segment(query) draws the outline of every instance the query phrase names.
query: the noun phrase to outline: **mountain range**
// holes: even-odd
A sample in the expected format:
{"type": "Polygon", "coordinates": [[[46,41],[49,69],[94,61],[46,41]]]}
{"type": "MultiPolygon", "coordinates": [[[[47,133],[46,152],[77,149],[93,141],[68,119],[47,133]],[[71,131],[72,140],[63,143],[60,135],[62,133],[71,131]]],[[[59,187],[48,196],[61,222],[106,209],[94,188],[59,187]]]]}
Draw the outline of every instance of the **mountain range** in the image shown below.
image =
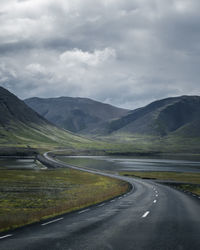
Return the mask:
{"type": "MultiPolygon", "coordinates": [[[[129,112],[129,114],[122,117],[118,119],[113,120],[104,124],[104,129],[101,128],[102,133],[105,134],[117,133],[136,134],[149,135],[162,136],[160,137],[167,136],[173,134],[185,136],[200,136],[200,96],[180,96],[182,97],[167,98],[162,100],[156,101],[146,106],[129,112]]],[[[95,133],[101,130],[98,128],[95,133]]]]}
{"type": "Polygon", "coordinates": [[[60,148],[65,148],[75,150],[86,150],[91,153],[99,150],[103,153],[122,153],[126,154],[135,152],[140,153],[159,152],[198,153],[200,149],[200,96],[184,96],[168,98],[156,101],[144,107],[133,110],[128,110],[119,108],[85,98],[70,98],[66,97],[45,99],[37,98],[33,98],[23,101],[4,88],[0,87],[0,143],[1,151],[7,147],[22,148],[36,148],[42,151],[47,149],[60,148]],[[49,120],[50,116],[54,120],[49,120]],[[31,108],[34,106],[35,111],[31,108]]]}
{"type": "Polygon", "coordinates": [[[48,121],[25,104],[24,102],[4,88],[0,86],[0,144],[6,146],[23,146],[27,147],[32,146],[48,148],[52,146],[67,146],[72,147],[78,143],[82,143],[85,145],[91,141],[76,135],[57,127],[53,124],[48,121]]]}
{"type": "Polygon", "coordinates": [[[55,124],[60,127],[73,132],[80,133],[88,133],[97,127],[101,127],[103,123],[104,123],[113,119],[116,119],[128,114],[128,110],[120,108],[115,107],[111,105],[99,102],[86,98],[58,97],[60,98],[46,98],[48,99],[33,97],[35,98],[25,99],[24,101],[27,105],[51,122],[55,124]]]}
{"type": "Polygon", "coordinates": [[[97,135],[101,136],[117,134],[138,134],[164,137],[168,135],[192,136],[200,136],[200,96],[181,96],[179,97],[173,97],[155,101],[144,107],[133,110],[128,110],[119,108],[106,104],[98,102],[85,98],[75,98],[65,97],[44,99],[40,98],[34,98],[26,99],[25,102],[30,107],[50,121],[60,127],[76,132],[88,135],[97,135]]]}

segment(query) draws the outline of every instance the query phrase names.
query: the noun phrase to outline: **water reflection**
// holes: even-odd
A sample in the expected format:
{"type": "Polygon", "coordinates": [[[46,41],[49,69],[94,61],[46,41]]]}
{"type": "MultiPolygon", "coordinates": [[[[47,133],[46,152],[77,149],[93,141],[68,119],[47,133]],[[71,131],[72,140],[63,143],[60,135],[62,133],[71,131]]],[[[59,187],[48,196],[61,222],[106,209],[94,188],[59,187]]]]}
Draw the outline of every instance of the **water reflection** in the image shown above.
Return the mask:
{"type": "Polygon", "coordinates": [[[8,158],[0,158],[0,170],[7,169],[14,169],[12,170],[19,169],[33,169],[37,168],[37,164],[36,164],[34,159],[24,159],[8,158]]]}
{"type": "Polygon", "coordinates": [[[96,156],[77,156],[69,157],[65,156],[67,157],[62,157],[58,158],[69,164],[74,165],[92,168],[100,170],[119,171],[165,171],[188,172],[200,172],[200,161],[177,160],[173,159],[158,159],[144,158],[122,157],[118,157],[96,156]]]}

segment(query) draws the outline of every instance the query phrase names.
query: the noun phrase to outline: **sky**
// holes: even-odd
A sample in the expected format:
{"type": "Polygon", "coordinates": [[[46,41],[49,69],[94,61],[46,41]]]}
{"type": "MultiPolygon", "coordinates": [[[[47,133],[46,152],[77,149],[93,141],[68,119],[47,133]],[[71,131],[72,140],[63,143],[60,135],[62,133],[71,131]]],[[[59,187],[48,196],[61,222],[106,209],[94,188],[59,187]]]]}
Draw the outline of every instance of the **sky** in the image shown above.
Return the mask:
{"type": "Polygon", "coordinates": [[[85,97],[112,104],[121,107],[133,109],[143,106],[155,100],[171,96],[188,95],[200,95],[200,17],[199,13],[200,7],[200,0],[72,0],[0,0],[0,85],[8,89],[22,99],[35,96],[42,97],[56,97],[60,96],[85,97]]]}

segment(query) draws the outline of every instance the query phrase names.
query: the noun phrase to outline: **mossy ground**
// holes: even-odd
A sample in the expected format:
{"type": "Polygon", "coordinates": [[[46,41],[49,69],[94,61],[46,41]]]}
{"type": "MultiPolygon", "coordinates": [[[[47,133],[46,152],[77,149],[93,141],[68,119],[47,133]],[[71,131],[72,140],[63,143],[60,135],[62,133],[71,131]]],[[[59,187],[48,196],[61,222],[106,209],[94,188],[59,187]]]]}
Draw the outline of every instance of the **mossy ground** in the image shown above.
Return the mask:
{"type": "Polygon", "coordinates": [[[183,190],[187,190],[187,191],[191,192],[200,196],[200,186],[189,184],[179,184],[178,187],[183,190]]]}
{"type": "Polygon", "coordinates": [[[170,180],[175,181],[192,183],[196,184],[200,184],[200,174],[198,173],[192,173],[174,172],[166,172],[162,171],[158,172],[151,171],[153,172],[149,172],[143,171],[145,172],[139,172],[135,171],[133,172],[120,172],[120,175],[132,176],[133,177],[146,178],[164,180],[170,180]]]}
{"type": "Polygon", "coordinates": [[[115,145],[115,147],[111,148],[111,153],[117,151],[124,154],[129,153],[127,154],[136,153],[165,153],[163,154],[170,153],[175,154],[180,153],[199,154],[200,150],[200,137],[187,137],[174,135],[164,136],[163,137],[150,135],[132,134],[123,133],[120,133],[102,137],[97,137],[97,139],[115,145]]]}
{"type": "Polygon", "coordinates": [[[149,179],[155,179],[160,180],[171,181],[178,182],[170,185],[174,185],[177,186],[182,189],[185,190],[189,191],[198,195],[200,195],[200,173],[193,173],[173,172],[119,172],[120,175],[125,176],[135,177],[149,179]],[[184,182],[187,184],[179,184],[177,183],[180,182],[184,182]]]}
{"type": "Polygon", "coordinates": [[[68,131],[63,130],[50,125],[25,124],[17,123],[15,124],[10,124],[6,129],[0,126],[0,147],[32,148],[42,152],[59,148],[65,148],[75,150],[86,150],[90,151],[99,150],[108,154],[132,154],[167,153],[192,153],[197,154],[200,150],[200,138],[196,137],[187,138],[179,136],[171,135],[166,137],[162,137],[150,135],[130,134],[122,133],[116,134],[112,134],[108,136],[95,136],[90,138],[74,134],[68,131]]]}
{"type": "Polygon", "coordinates": [[[38,221],[53,216],[85,207],[105,200],[124,193],[129,189],[129,185],[125,182],[101,176],[68,169],[58,169],[54,170],[0,170],[0,197],[1,201],[0,206],[0,231],[12,229],[20,226],[38,221]]]}

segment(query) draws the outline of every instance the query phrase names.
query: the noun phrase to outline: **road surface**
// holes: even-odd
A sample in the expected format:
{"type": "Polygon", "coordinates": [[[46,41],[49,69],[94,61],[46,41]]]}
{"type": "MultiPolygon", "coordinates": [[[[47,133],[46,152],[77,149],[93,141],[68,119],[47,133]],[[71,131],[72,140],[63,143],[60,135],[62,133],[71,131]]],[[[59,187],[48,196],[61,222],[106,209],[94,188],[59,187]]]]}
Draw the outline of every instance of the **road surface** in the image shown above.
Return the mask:
{"type": "MultiPolygon", "coordinates": [[[[69,214],[57,217],[41,223],[37,223],[8,233],[0,235],[0,249],[3,250],[54,250],[58,249],[69,250],[157,250],[200,250],[200,197],[178,191],[172,188],[147,180],[142,180],[118,176],[116,177],[127,181],[133,185],[133,189],[127,194],[104,203],[69,214]]],[[[46,153],[45,157],[56,164],[55,160],[52,160],[46,153]]],[[[104,173],[104,175],[115,176],[113,175],[104,173]]],[[[90,169],[89,172],[94,172],[90,169]]]]}

